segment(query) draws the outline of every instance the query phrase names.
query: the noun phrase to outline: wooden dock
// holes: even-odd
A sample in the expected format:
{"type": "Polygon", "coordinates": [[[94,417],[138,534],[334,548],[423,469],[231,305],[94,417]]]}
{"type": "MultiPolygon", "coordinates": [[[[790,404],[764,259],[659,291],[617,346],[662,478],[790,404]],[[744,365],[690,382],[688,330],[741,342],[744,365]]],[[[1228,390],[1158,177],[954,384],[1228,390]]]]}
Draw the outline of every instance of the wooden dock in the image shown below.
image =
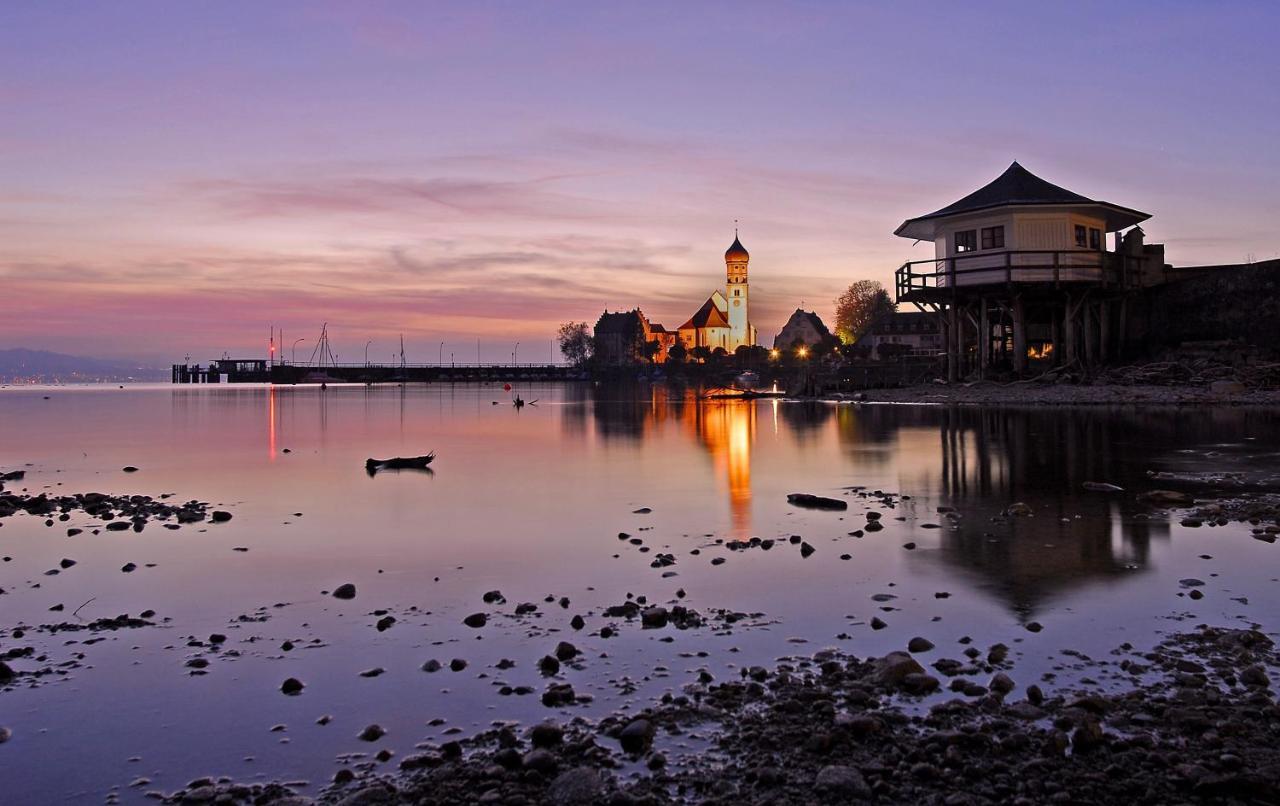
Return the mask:
{"type": "Polygon", "coordinates": [[[353,364],[319,365],[284,363],[271,364],[264,359],[222,359],[205,364],[176,364],[172,366],[172,382],[176,384],[279,384],[283,385],[348,383],[371,384],[451,382],[497,382],[573,380],[586,379],[585,371],[573,366],[553,364],[467,364],[461,363],[439,364],[353,364]]]}

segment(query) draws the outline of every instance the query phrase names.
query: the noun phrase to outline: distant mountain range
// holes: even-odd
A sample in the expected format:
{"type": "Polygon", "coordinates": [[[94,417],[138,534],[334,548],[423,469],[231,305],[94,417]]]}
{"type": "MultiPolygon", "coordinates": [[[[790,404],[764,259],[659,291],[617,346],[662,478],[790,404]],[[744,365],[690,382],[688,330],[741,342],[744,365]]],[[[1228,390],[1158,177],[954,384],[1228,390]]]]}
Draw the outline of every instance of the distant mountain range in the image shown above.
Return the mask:
{"type": "Polygon", "coordinates": [[[36,382],[46,383],[69,382],[120,381],[126,380],[145,381],[168,380],[171,370],[134,361],[102,359],[74,356],[46,351],[16,348],[12,349],[0,349],[0,383],[13,383],[36,382]]]}

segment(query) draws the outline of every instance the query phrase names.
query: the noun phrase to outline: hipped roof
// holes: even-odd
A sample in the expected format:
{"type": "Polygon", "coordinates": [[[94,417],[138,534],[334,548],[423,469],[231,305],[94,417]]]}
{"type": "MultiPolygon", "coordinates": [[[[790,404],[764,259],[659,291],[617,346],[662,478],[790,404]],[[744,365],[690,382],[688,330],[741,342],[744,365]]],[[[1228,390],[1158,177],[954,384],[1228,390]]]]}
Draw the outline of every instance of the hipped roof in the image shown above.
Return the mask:
{"type": "Polygon", "coordinates": [[[1103,201],[1094,200],[1051,183],[1035,175],[1015,161],[1001,175],[988,184],[948,206],[926,215],[907,220],[895,230],[895,235],[913,239],[934,240],[938,220],[955,216],[1008,206],[1067,206],[1088,208],[1088,212],[1105,220],[1107,232],[1120,230],[1150,218],[1149,214],[1103,201]]]}

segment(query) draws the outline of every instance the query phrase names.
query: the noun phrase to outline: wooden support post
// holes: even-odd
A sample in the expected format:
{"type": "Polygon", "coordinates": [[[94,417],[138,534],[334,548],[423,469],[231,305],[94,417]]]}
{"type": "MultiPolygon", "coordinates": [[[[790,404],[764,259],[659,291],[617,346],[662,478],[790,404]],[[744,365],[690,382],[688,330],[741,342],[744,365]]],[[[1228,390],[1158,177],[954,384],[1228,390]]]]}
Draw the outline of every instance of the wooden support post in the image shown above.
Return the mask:
{"type": "Polygon", "coordinates": [[[1122,359],[1127,358],[1129,351],[1129,343],[1128,302],[1126,298],[1122,298],[1119,304],[1118,321],[1117,357],[1122,359]]]}
{"type": "Polygon", "coordinates": [[[989,318],[987,297],[983,297],[980,301],[980,310],[978,328],[979,332],[977,342],[979,370],[979,377],[985,380],[988,376],[990,356],[991,330],[989,318]]]}
{"type": "Polygon", "coordinates": [[[961,344],[960,321],[958,308],[953,299],[948,311],[948,324],[947,379],[949,383],[956,383],[959,378],[959,363],[961,352],[961,344]]]}
{"type": "Polygon", "coordinates": [[[1066,348],[1063,323],[1065,318],[1050,304],[1051,334],[1053,349],[1053,366],[1060,366],[1066,359],[1066,348]]]}
{"type": "Polygon", "coordinates": [[[1085,361],[1087,367],[1092,368],[1097,365],[1098,347],[1097,318],[1094,305],[1086,302],[1082,307],[1083,313],[1082,317],[1084,333],[1085,361]]]}
{"type": "Polygon", "coordinates": [[[1024,304],[1021,296],[1014,296],[1012,309],[1013,327],[1013,366],[1015,373],[1020,375],[1025,374],[1027,367],[1027,346],[1025,312],[1024,304]]]}
{"type": "Polygon", "coordinates": [[[1110,321],[1112,301],[1103,301],[1099,308],[1099,338],[1100,346],[1099,361],[1103,364],[1107,364],[1111,356],[1111,342],[1112,338],[1110,321]]]}
{"type": "Polygon", "coordinates": [[[1063,359],[1065,363],[1072,363],[1078,358],[1077,347],[1077,339],[1076,312],[1073,308],[1071,297],[1068,293],[1063,309],[1063,316],[1062,335],[1065,349],[1063,359]]]}

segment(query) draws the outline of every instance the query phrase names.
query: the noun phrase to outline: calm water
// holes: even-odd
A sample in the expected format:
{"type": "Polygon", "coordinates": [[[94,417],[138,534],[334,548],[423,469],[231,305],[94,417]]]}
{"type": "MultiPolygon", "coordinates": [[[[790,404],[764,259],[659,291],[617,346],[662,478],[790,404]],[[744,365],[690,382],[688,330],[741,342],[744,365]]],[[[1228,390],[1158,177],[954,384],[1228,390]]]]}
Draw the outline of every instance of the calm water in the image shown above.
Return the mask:
{"type": "Polygon", "coordinates": [[[26,467],[28,491],[139,493],[209,501],[235,513],[230,524],[65,536],[65,527],[92,524],[83,513],[51,528],[26,515],[7,518],[0,533],[0,650],[32,645],[43,658],[14,660],[16,669],[55,668],[82,655],[82,665],[0,693],[0,722],[14,734],[0,749],[0,788],[7,802],[99,801],[115,787],[129,801],[151,788],[171,790],[200,775],[325,782],[343,754],[389,748],[403,758],[416,744],[485,728],[497,719],[532,720],[548,715],[535,696],[499,696],[497,684],[545,686],[535,662],[566,637],[586,652],[585,662],[563,676],[595,701],[567,713],[593,716],[678,689],[704,667],[721,679],[743,666],[833,645],[863,656],[901,648],[915,634],[939,646],[927,659],[960,656],[959,637],[1014,646],[1020,682],[1055,672],[1058,686],[1072,682],[1070,649],[1101,657],[1124,640],[1142,646],[1191,622],[1277,624],[1275,546],[1252,540],[1246,526],[1189,529],[1134,502],[1132,493],[1156,487],[1147,472],[1214,470],[1273,478],[1280,463],[1280,414],[1261,411],[949,410],[945,408],[684,400],[647,387],[629,392],[578,386],[521,388],[538,405],[516,410],[498,387],[0,389],[0,470],[26,467]],[[763,614],[727,629],[643,631],[633,623],[608,641],[592,634],[607,621],[598,612],[631,593],[668,603],[682,587],[691,607],[763,614]],[[8,634],[13,626],[58,623],[91,597],[79,616],[91,619],[155,609],[163,626],[100,634],[8,634]],[[844,496],[853,485],[911,496],[892,510],[853,496],[847,513],[805,511],[786,504],[789,491],[844,496]],[[425,453],[436,450],[435,472],[365,475],[364,458],[425,453]],[[716,539],[803,536],[817,551],[806,559],[788,542],[766,551],[729,552],[716,539]],[[678,559],[670,569],[651,569],[652,555],[616,538],[623,530],[678,559]],[[868,508],[884,512],[885,530],[854,538],[868,508]],[[421,672],[428,658],[468,660],[463,672],[421,672]],[[1003,523],[998,514],[1014,500],[1032,505],[1036,516],[1003,523]],[[1180,598],[1179,578],[1205,579],[1205,600],[1180,598]],[[346,603],[321,594],[346,581],[357,584],[359,597],[346,603]],[[187,643],[216,632],[229,636],[219,654],[187,643]],[[301,697],[282,697],[278,685],[290,675],[307,682],[301,697]],[[1085,480],[1122,484],[1123,496],[1085,492],[1085,480]],[[389,729],[372,747],[355,737],[371,721],[389,729]],[[463,616],[483,609],[492,619],[482,631],[461,626],[463,616]],[[192,677],[185,661],[208,656],[208,675],[192,677]],[[383,608],[399,620],[384,633],[372,626],[383,608]],[[500,588],[509,603],[486,607],[480,596],[500,588]],[[539,615],[515,619],[518,602],[537,602],[539,615]],[[56,576],[44,576],[66,556],[78,564],[56,576]],[[962,517],[954,527],[936,510],[954,506],[962,517]],[[573,634],[568,620],[584,613],[588,628],[573,634]],[[866,623],[877,614],[890,624],[876,633],[866,623]],[[547,594],[572,600],[567,609],[543,601],[547,594]]]}

